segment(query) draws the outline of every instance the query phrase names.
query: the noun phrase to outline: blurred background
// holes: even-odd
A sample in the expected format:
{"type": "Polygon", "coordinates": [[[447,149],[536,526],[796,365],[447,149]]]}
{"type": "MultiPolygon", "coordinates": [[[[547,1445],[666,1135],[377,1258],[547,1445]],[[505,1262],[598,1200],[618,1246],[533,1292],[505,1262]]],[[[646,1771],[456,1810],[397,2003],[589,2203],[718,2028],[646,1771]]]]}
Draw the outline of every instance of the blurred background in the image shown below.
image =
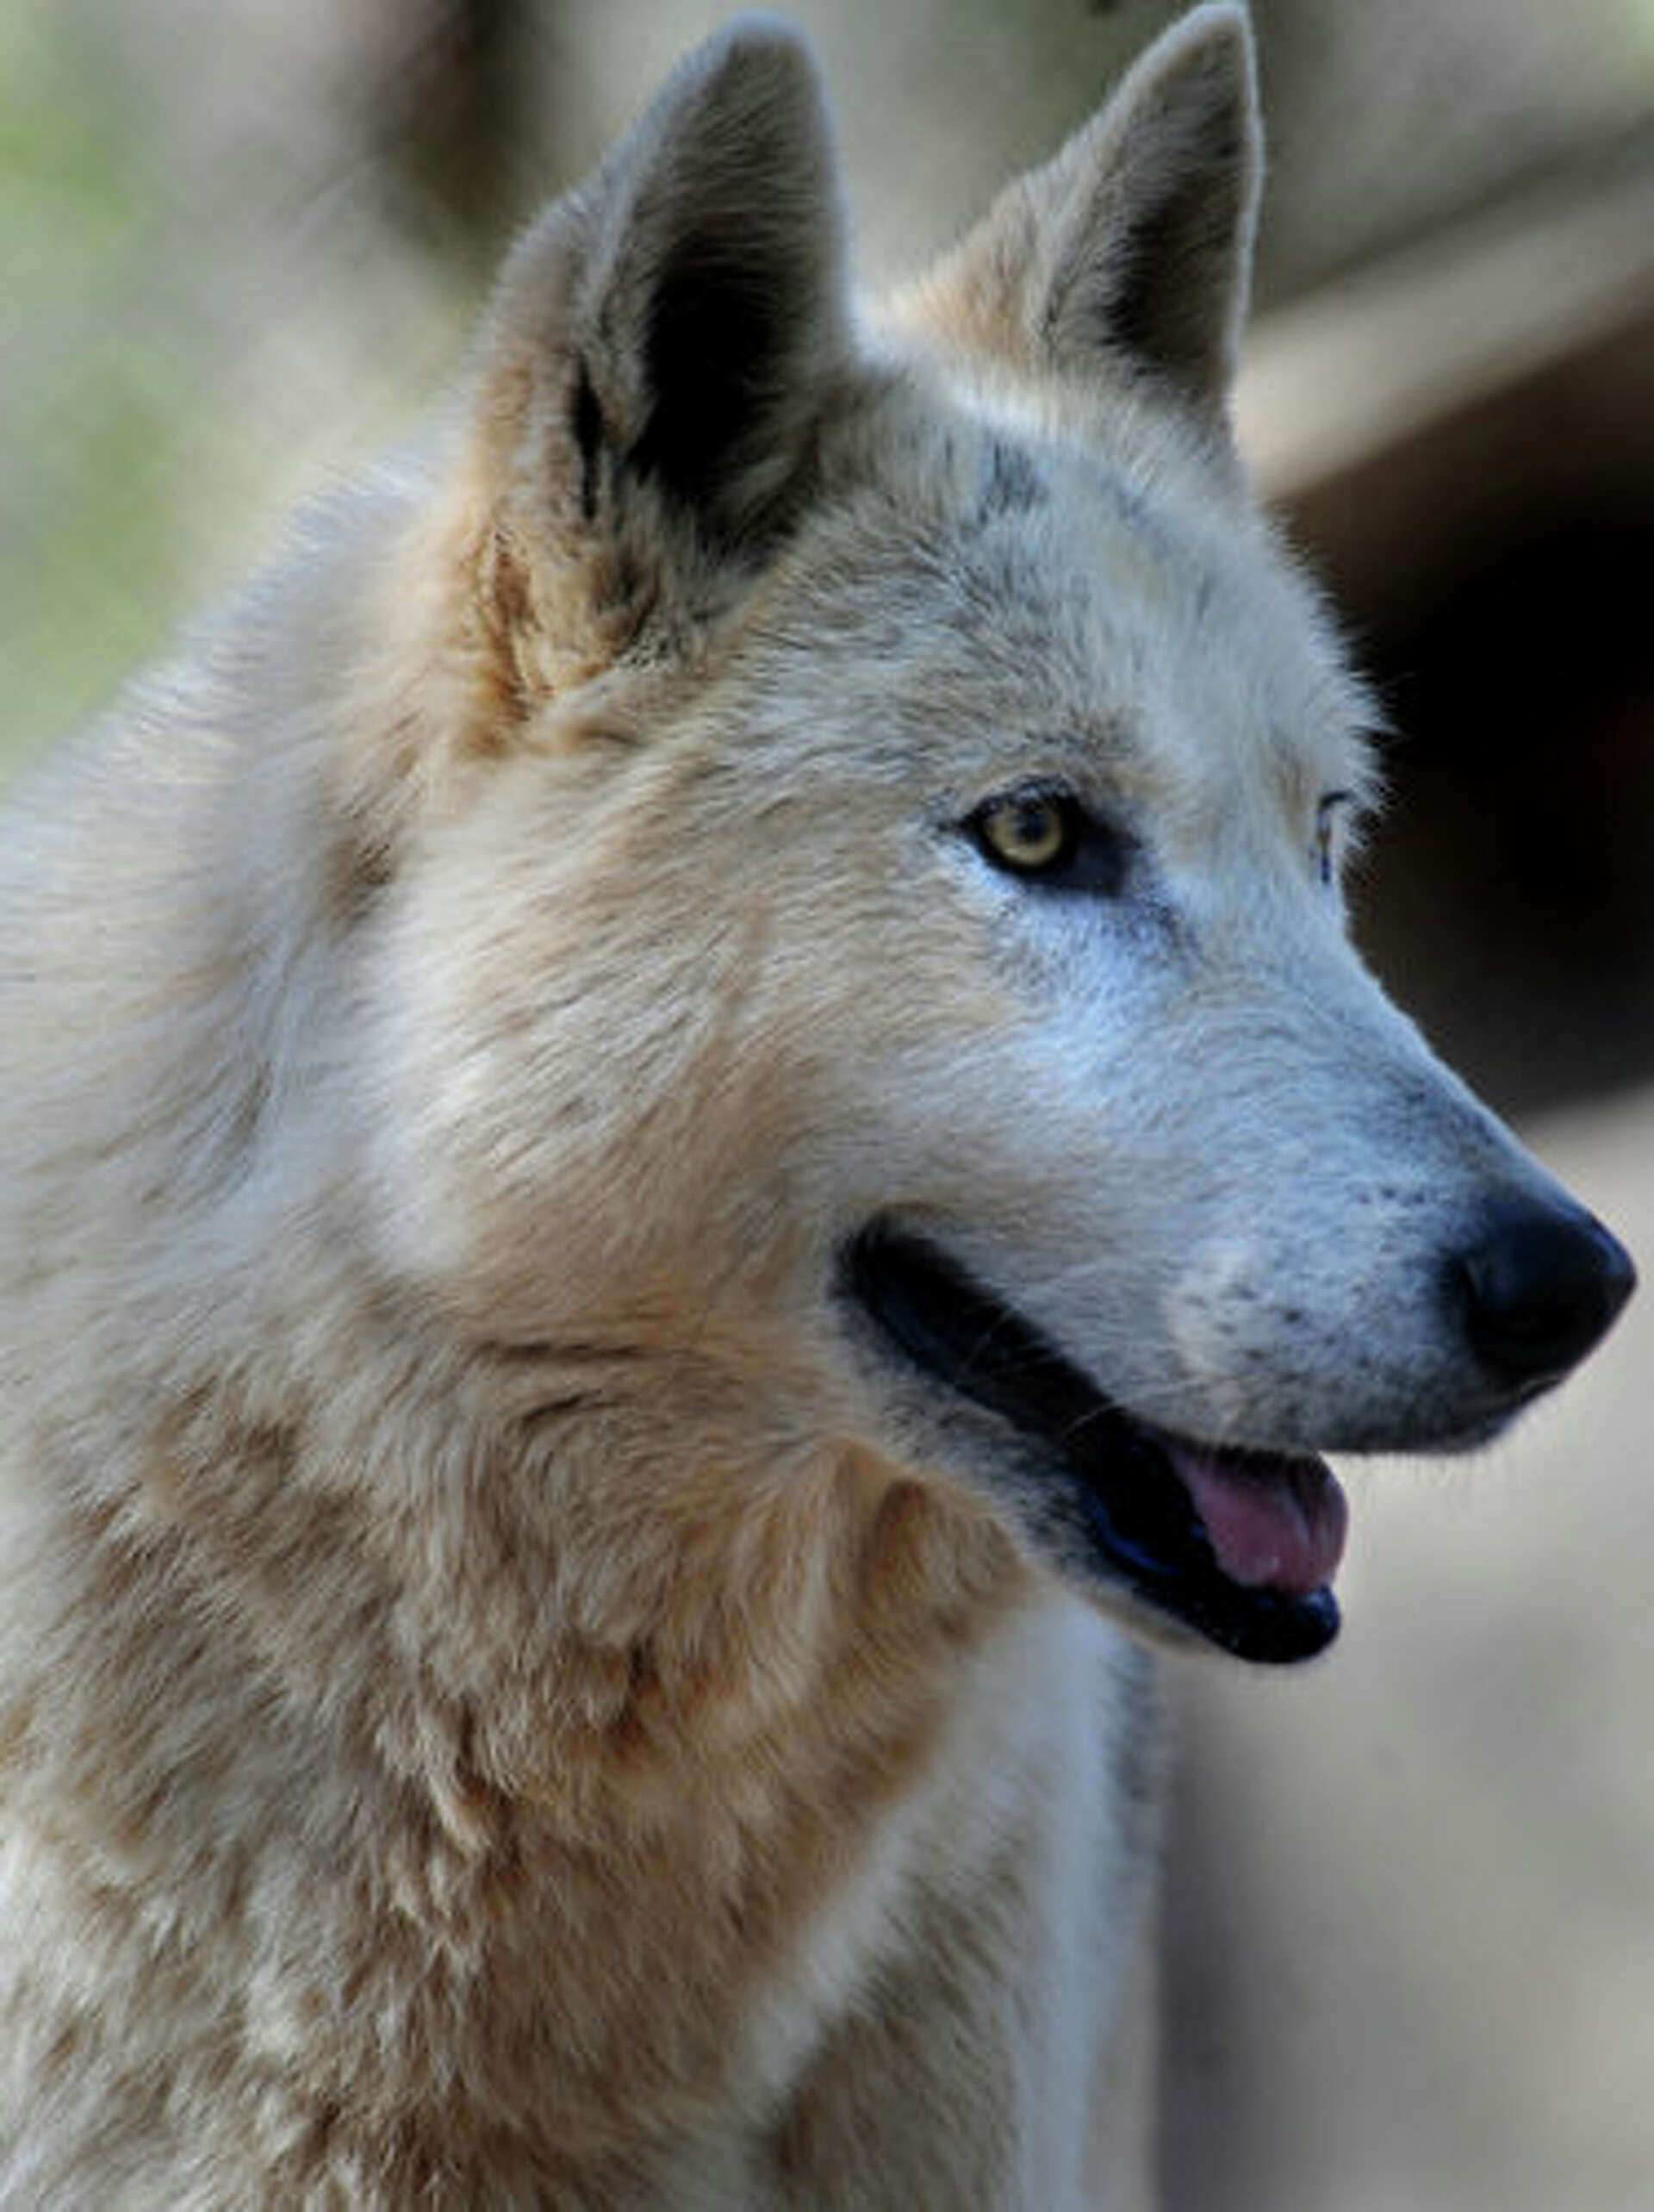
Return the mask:
{"type": "MultiPolygon", "coordinates": [[[[1654,0],[1255,0],[1272,151],[1258,307],[1239,407],[1244,445],[1295,536],[1328,580],[1394,718],[1392,808],[1359,888],[1359,932],[1375,963],[1441,1047],[1654,1266],[1654,0]]],[[[1654,2206],[1654,1290],[1575,1387],[1473,1468],[1357,1468],[1345,1636],[1324,1665],[1290,1679],[1191,1667],[1172,1856],[1163,2155],[1170,2212],[1597,2212],[1654,2206]]],[[[706,0],[4,0],[0,8],[0,775],[90,708],[188,613],[258,559],[290,502],[407,429],[449,378],[500,248],[545,196],[587,168],[684,47],[731,10],[706,0]]],[[[1178,9],[1153,0],[801,0],[836,103],[865,274],[911,272],[1089,112],[1121,65],[1178,9]]]]}

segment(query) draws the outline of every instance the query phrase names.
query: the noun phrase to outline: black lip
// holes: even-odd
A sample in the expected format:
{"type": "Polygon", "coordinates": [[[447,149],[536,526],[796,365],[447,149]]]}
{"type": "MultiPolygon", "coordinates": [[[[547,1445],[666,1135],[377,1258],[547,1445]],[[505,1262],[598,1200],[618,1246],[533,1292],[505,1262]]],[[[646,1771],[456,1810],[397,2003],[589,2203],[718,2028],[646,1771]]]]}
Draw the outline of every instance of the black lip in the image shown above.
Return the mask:
{"type": "Polygon", "coordinates": [[[1077,1537],[1085,1568],[1237,1657],[1265,1663],[1289,1663],[1314,1655],[1331,1642],[1340,1623],[1337,1601],[1328,1588],[1304,1595],[1245,1587],[1223,1574],[1192,1503],[1156,1435],[1119,1407],[1020,1314],[985,1288],[936,1244],[885,1219],[858,1233],[843,1256],[845,1291],[914,1367],[1007,1423],[1037,1447],[1049,1505],[1071,1542],[1077,1537]]]}

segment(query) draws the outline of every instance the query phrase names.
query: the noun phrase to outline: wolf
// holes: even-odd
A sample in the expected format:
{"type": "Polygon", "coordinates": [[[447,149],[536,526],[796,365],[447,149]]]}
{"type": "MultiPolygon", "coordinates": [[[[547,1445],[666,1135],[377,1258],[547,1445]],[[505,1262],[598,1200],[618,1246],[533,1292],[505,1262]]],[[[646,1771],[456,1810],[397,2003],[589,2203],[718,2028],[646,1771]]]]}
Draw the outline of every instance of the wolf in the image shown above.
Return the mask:
{"type": "Polygon", "coordinates": [[[876,307],[850,292],[832,145],[813,62],[786,27],[743,18],[691,58],[589,183],[556,203],[507,260],[459,399],[431,440],[311,514],[277,566],[16,794],[0,860],[0,2202],[40,2207],[1073,2208],[1141,2203],[1151,2169],[1153,1869],[1164,1736],[1159,1646],[1290,1663],[1331,1640],[1346,1509],[1321,1454],[1462,1449],[1487,1440],[1597,1342],[1632,1289],[1630,1260],[1432,1056],[1350,948],[1340,878],[1374,793],[1371,702],[1248,487],[1227,421],[1259,189],[1258,103],[1246,14],[1216,0],[1152,45],[1097,116],[921,281],[876,307]]]}

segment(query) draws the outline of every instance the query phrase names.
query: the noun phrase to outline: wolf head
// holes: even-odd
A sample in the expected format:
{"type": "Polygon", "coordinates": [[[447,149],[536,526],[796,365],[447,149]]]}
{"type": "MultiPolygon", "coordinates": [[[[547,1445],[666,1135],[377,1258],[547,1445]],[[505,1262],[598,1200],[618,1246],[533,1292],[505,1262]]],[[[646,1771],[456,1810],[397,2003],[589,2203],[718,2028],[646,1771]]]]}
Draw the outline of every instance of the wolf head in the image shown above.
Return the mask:
{"type": "Polygon", "coordinates": [[[808,53],[782,27],[743,22],[695,55],[590,184],[552,209],[506,268],[442,489],[384,575],[397,696],[353,738],[351,810],[371,900],[363,1030],[383,1115],[370,1163],[386,1262],[479,1341],[544,1349],[600,1337],[649,1359],[788,1376],[787,1408],[764,1415],[773,1469],[842,1442],[996,1517],[1029,1556],[1141,1626],[1272,1659],[1313,1651],[1331,1636],[1343,1505],[1318,1452],[1451,1449],[1482,1442],[1589,1349],[1629,1293],[1630,1262],[1434,1058],[1347,944],[1339,876],[1372,796],[1369,707],[1316,601],[1251,502],[1226,421],[1259,190],[1259,129],[1247,18],[1221,3],[1187,16],[1047,168],[1018,182],[930,278],[877,313],[849,294],[831,144],[808,53]]]}

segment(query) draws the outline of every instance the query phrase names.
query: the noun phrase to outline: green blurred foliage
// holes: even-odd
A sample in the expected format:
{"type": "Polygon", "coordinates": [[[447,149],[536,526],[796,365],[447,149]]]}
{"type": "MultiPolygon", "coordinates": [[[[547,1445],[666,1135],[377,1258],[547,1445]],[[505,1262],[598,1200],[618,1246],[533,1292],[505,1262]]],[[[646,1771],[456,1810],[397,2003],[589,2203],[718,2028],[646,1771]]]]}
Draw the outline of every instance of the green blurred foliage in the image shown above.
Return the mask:
{"type": "Polygon", "coordinates": [[[9,0],[0,20],[0,764],[98,702],[173,610],[181,584],[177,522],[189,458],[183,428],[193,399],[175,362],[134,335],[111,340],[109,311],[154,223],[159,190],[112,85],[49,0],[9,0]]]}
{"type": "Polygon", "coordinates": [[[49,0],[10,0],[0,20],[0,252],[6,272],[6,316],[84,284],[107,270],[140,235],[153,212],[154,189],[111,91],[85,53],[75,52],[49,0]]]}

